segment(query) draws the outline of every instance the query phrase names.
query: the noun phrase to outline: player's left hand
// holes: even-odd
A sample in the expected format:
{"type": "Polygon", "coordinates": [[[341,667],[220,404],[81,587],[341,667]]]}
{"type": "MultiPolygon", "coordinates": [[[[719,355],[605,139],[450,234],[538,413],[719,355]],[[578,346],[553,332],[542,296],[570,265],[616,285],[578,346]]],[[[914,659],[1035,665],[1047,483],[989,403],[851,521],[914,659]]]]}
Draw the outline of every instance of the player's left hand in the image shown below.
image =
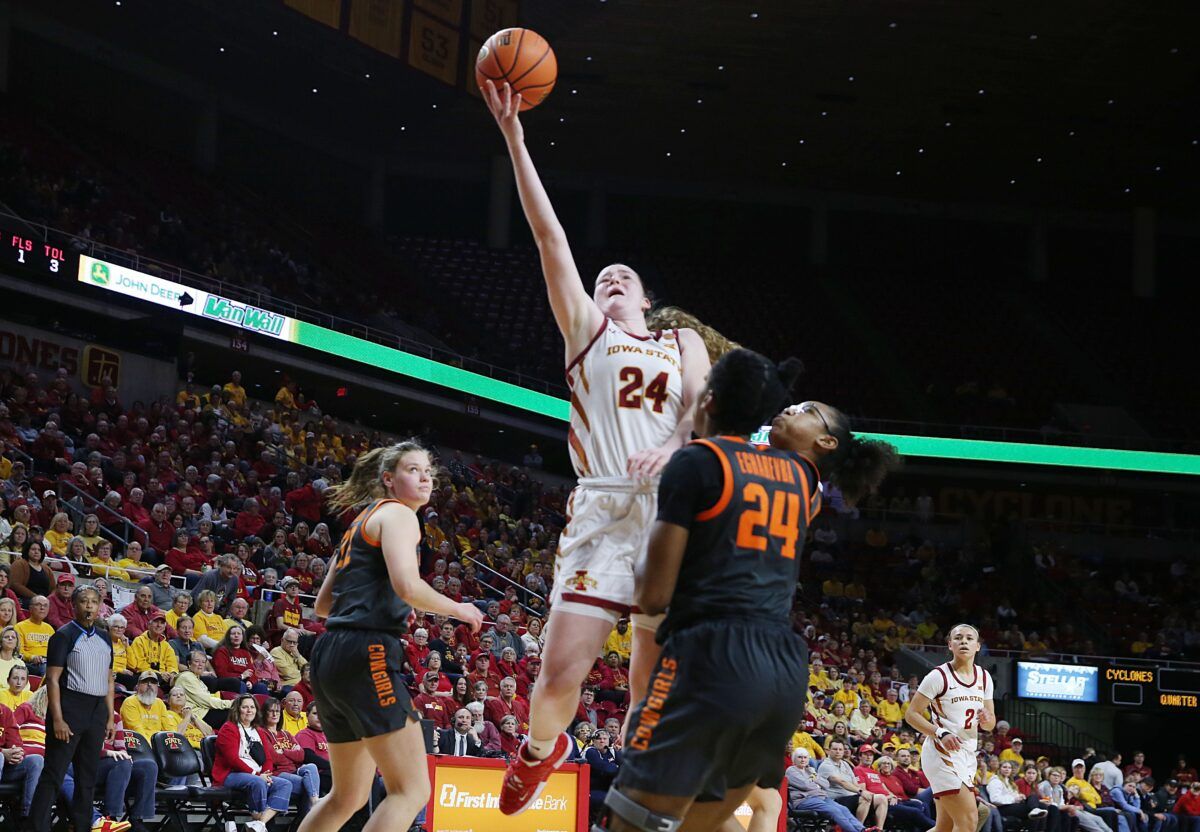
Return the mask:
{"type": "Polygon", "coordinates": [[[635,479],[649,479],[658,476],[677,448],[669,444],[658,448],[651,448],[636,452],[629,456],[627,462],[629,476],[635,479]]]}

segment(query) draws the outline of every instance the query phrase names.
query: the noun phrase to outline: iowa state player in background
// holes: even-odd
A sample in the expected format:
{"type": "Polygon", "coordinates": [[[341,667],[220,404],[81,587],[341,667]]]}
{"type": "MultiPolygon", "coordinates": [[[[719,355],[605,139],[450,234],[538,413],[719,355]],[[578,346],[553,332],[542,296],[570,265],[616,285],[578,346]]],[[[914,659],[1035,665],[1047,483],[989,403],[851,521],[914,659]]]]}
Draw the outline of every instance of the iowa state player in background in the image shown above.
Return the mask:
{"type": "Polygon", "coordinates": [[[974,783],[979,729],[992,730],[996,721],[993,696],[994,688],[989,672],[975,665],[975,658],[981,646],[978,630],[970,624],[958,624],[950,630],[947,641],[952,660],[928,672],[911,701],[904,719],[925,737],[921,752],[921,768],[928,778],[937,804],[935,832],[974,832],[978,819],[974,783]]]}
{"type": "Polygon", "coordinates": [[[662,472],[657,517],[645,562],[638,568],[635,601],[646,613],[667,613],[656,637],[663,647],[646,696],[631,712],[620,771],[607,799],[613,832],[719,829],[746,798],[755,785],[777,789],[784,772],[784,746],[803,715],[808,677],[806,645],[789,624],[806,529],[820,507],[820,470],[836,482],[851,503],[876,486],[897,460],[892,446],[852,436],[840,411],[812,401],[781,412],[800,365],[794,358],[777,369],[767,358],[748,350],[735,349],[714,365],[694,416],[696,429],[703,437],[677,452],[662,472]],[[748,443],[748,436],[770,420],[772,447],[760,448],[748,443]]]}
{"type": "Polygon", "coordinates": [[[573,740],[564,732],[575,715],[583,681],[618,618],[631,613],[634,629],[630,673],[631,701],[640,699],[657,655],[654,632],[659,622],[632,609],[635,565],[642,560],[655,511],[655,480],[670,457],[692,434],[692,406],[702,388],[710,361],[703,341],[692,328],[650,332],[644,317],[651,305],[639,275],[627,266],[614,264],[601,270],[591,296],[585,290],[565,235],[526,148],[518,113],[520,101],[505,83],[499,90],[488,80],[482,93],[506,140],[523,209],[538,247],[552,311],[565,341],[565,361],[571,393],[569,451],[579,482],[568,503],[569,522],[560,539],[551,601],[553,611],[544,652],[541,675],[532,695],[529,737],[509,764],[500,799],[500,810],[509,815],[523,811],[538,797],[549,775],[569,757],[573,740]]]}

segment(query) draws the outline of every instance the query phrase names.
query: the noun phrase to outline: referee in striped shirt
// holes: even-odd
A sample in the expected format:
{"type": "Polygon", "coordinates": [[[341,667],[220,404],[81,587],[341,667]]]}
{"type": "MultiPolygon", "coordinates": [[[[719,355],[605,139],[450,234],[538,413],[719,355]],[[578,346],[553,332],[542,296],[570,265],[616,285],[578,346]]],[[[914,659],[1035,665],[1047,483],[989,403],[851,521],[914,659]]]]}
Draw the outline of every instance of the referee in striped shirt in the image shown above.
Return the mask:
{"type": "Polygon", "coordinates": [[[72,594],[75,618],[56,631],[49,640],[45,684],[48,688],[48,707],[44,769],[33,799],[31,817],[34,832],[49,832],[52,807],[62,785],[68,765],[73,763],[75,785],[71,814],[75,830],[91,830],[95,779],[104,741],[115,736],[113,675],[112,670],[113,650],[107,631],[95,626],[100,603],[99,592],[90,586],[80,586],[72,594]]]}

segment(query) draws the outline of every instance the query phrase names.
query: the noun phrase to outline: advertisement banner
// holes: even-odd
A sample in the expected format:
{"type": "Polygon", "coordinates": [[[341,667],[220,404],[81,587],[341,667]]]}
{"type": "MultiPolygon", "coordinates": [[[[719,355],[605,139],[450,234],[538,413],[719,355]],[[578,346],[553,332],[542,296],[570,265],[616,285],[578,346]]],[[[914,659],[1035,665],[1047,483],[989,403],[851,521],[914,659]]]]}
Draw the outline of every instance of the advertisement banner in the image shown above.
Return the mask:
{"type": "Polygon", "coordinates": [[[1099,670],[1098,666],[1071,665],[1031,662],[1018,662],[1017,695],[1022,698],[1094,703],[1098,701],[1099,681],[1099,670]]]}
{"type": "Polygon", "coordinates": [[[504,763],[488,759],[436,757],[431,759],[433,772],[430,808],[425,825],[431,832],[578,832],[586,825],[588,792],[580,787],[580,767],[569,764],[551,776],[541,796],[524,813],[510,817],[499,812],[499,798],[504,771],[504,763]]]}
{"type": "Polygon", "coordinates": [[[117,388],[121,400],[127,404],[138,399],[149,400],[158,397],[164,389],[172,389],[177,381],[174,361],[164,361],[84,341],[62,334],[0,320],[0,364],[11,366],[22,372],[37,372],[44,384],[61,369],[65,371],[72,391],[86,397],[94,387],[108,382],[117,388]]]}
{"type": "Polygon", "coordinates": [[[291,342],[296,342],[296,321],[286,316],[232,300],[162,278],[81,255],[77,281],[199,317],[223,323],[263,335],[291,342]]]}

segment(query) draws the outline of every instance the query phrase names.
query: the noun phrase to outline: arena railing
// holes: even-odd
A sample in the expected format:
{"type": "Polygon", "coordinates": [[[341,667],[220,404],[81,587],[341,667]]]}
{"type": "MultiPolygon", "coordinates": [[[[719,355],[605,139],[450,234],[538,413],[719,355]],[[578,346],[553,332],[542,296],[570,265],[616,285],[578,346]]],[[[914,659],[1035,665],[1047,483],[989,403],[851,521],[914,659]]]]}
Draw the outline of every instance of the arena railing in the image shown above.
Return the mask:
{"type": "MultiPolygon", "coordinates": [[[[69,481],[60,480],[56,484],[56,490],[64,506],[71,509],[73,525],[80,526],[82,517],[91,514],[100,515],[100,509],[104,509],[105,513],[112,513],[101,502],[69,481]],[[73,492],[69,498],[65,496],[62,491],[73,492]]],[[[126,546],[139,533],[145,533],[126,517],[121,516],[123,535],[118,535],[102,522],[99,527],[103,535],[126,546]]]]}
{"type": "Polygon", "coordinates": [[[1001,698],[1002,708],[1002,718],[1009,723],[1012,729],[1032,745],[1042,746],[1049,745],[1058,749],[1058,754],[1050,756],[1064,760],[1079,756],[1088,756],[1085,752],[1088,747],[1108,757],[1112,749],[1107,742],[1087,732],[1056,716],[1042,712],[1033,701],[1006,694],[1001,698]]]}
{"type": "MultiPolygon", "coordinates": [[[[1103,662],[1118,662],[1124,665],[1140,665],[1149,668],[1172,668],[1194,670],[1200,670],[1200,663],[1175,659],[1151,659],[1143,657],[1128,657],[1112,655],[1099,655],[1084,653],[1036,652],[1022,650],[996,649],[988,647],[986,656],[1016,660],[1064,664],[1083,664],[1103,662]]],[[[935,653],[944,658],[946,645],[918,642],[904,642],[903,646],[921,654],[935,653]]]]}
{"type": "Polygon", "coordinates": [[[0,211],[0,215],[40,235],[44,241],[51,241],[52,234],[60,243],[64,241],[76,252],[141,271],[189,284],[221,296],[253,305],[261,309],[275,312],[440,362],[450,364],[485,376],[549,394],[564,396],[568,390],[563,386],[469,357],[448,349],[382,330],[362,322],[347,319],[276,297],[270,293],[239,286],[131,251],[113,248],[66,231],[30,221],[5,211],[0,211]]]}

